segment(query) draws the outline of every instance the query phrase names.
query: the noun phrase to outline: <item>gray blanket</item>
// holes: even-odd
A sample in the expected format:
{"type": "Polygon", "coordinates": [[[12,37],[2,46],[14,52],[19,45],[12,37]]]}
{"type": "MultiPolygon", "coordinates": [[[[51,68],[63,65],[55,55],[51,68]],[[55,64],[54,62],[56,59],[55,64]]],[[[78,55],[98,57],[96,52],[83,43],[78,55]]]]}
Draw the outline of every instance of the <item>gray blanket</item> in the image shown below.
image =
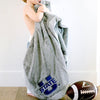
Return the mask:
{"type": "Polygon", "coordinates": [[[43,18],[40,22],[35,23],[35,31],[32,38],[28,48],[23,62],[24,69],[26,77],[27,86],[34,95],[39,98],[45,100],[54,100],[62,98],[64,96],[67,89],[68,83],[67,64],[67,45],[68,33],[68,29],[61,24],[61,18],[57,17],[57,16],[50,13],[45,12],[43,18]]]}

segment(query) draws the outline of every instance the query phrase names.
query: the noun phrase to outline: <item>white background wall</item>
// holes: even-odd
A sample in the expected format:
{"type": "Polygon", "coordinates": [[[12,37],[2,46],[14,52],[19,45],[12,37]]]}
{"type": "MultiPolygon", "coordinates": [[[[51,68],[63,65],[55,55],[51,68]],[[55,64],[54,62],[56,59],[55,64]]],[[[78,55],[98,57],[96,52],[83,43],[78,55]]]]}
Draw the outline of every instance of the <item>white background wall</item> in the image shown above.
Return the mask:
{"type": "Polygon", "coordinates": [[[98,0],[98,12],[97,21],[98,19],[97,26],[98,24],[97,31],[97,81],[98,79],[97,84],[100,85],[100,1],[98,0]]]}
{"type": "MultiPolygon", "coordinates": [[[[97,84],[96,56],[97,36],[97,13],[96,0],[51,0],[51,2],[52,12],[62,18],[62,20],[63,24],[67,26],[69,29],[68,48],[68,70],[70,79],[70,83],[81,80],[87,80],[97,84]]],[[[0,86],[25,86],[25,83],[23,69],[23,61],[27,48],[27,43],[30,34],[24,22],[23,15],[23,8],[25,4],[21,0],[17,0],[3,1],[4,0],[0,1],[0,86]]],[[[99,65],[98,68],[100,67],[99,65]]]]}

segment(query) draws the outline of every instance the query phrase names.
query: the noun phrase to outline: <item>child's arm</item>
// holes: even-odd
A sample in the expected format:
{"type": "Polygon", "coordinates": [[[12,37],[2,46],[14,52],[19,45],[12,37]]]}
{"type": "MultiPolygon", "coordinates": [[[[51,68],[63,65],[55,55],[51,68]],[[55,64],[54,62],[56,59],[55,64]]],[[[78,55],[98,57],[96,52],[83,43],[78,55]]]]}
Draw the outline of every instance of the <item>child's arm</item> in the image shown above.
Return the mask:
{"type": "Polygon", "coordinates": [[[45,12],[50,12],[48,8],[44,5],[40,3],[37,4],[41,5],[38,9],[38,11],[45,12]]]}
{"type": "Polygon", "coordinates": [[[34,9],[26,5],[23,10],[24,10],[24,14],[28,16],[35,22],[40,22],[43,16],[43,12],[39,11],[37,11],[37,14],[34,10],[34,9]]]}

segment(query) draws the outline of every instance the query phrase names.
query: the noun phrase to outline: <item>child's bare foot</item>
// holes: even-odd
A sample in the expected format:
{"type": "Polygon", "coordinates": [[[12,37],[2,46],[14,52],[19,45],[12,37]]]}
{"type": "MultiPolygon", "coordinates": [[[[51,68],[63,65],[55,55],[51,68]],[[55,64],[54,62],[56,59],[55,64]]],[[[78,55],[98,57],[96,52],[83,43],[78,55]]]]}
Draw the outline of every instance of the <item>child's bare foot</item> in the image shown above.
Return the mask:
{"type": "Polygon", "coordinates": [[[27,89],[27,95],[29,96],[33,96],[31,97],[38,98],[34,96],[28,88],[27,89]]]}
{"type": "Polygon", "coordinates": [[[28,96],[33,96],[31,97],[37,98],[31,93],[27,93],[28,96]]]}

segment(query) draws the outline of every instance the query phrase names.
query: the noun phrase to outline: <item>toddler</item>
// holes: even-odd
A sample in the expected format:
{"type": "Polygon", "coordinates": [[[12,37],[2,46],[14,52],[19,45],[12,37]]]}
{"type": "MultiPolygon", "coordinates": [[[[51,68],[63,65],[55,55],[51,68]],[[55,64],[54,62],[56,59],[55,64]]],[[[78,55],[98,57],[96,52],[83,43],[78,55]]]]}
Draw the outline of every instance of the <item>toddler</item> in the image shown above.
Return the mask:
{"type": "MultiPolygon", "coordinates": [[[[25,24],[26,24],[28,29],[30,33],[30,38],[27,44],[27,48],[28,47],[34,33],[35,23],[36,22],[40,22],[43,17],[44,12],[49,12],[49,10],[45,5],[41,4],[41,0],[23,0],[26,4],[24,7],[23,12],[25,24]],[[38,9],[37,8],[37,12],[36,13],[34,7],[36,4],[40,5],[38,9]]],[[[27,87],[27,95],[32,96],[34,97],[34,93],[33,95],[27,87]]]]}

